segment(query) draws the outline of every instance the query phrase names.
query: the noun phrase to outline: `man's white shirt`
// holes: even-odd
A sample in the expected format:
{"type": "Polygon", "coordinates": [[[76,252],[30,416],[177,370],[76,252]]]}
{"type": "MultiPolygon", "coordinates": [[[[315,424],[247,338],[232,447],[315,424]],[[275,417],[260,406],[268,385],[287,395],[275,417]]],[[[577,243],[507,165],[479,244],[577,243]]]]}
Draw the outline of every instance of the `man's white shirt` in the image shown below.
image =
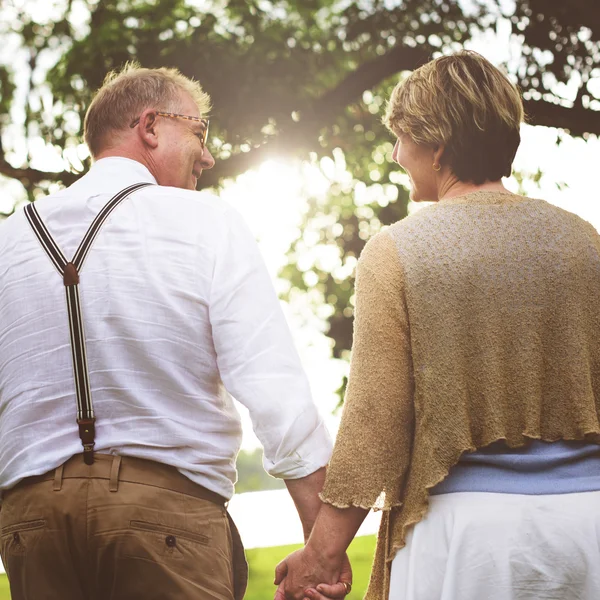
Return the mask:
{"type": "MultiPolygon", "coordinates": [[[[113,212],[101,230],[80,272],[80,291],[93,404],[96,415],[96,451],[144,458],[175,466],[190,479],[227,498],[231,498],[236,475],[235,459],[241,445],[241,421],[230,394],[248,408],[254,430],[265,450],[264,466],[271,475],[290,479],[303,477],[326,465],[331,455],[331,439],[312,399],[309,386],[269,276],[253,236],[237,212],[213,196],[170,187],[150,186],[134,193],[113,212]]],[[[11,487],[24,477],[46,473],[82,450],[76,423],[76,401],[64,284],[29,225],[21,209],[0,226],[0,491],[11,487]]],[[[134,183],[156,181],[142,164],[123,158],[108,158],[97,161],[88,173],[70,187],[35,203],[39,214],[69,261],[97,213],[115,193],[134,183]]]]}

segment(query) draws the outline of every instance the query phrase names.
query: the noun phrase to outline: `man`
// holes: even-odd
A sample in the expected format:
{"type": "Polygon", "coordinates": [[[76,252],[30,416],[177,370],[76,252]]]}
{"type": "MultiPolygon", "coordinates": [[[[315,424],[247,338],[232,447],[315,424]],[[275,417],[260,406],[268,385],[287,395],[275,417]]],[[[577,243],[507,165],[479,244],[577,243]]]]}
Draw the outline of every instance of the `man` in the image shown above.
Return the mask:
{"type": "Polygon", "coordinates": [[[234,490],[236,456],[241,442],[240,418],[227,391],[247,407],[265,453],[264,466],[271,475],[285,479],[308,537],[320,505],[318,498],[332,442],[312,401],[309,387],[256,243],[239,216],[228,206],[194,191],[202,171],[215,165],[207,145],[209,99],[197,83],[170,69],[145,69],[132,65],[109,75],[88,109],[84,135],[95,162],[90,171],[73,185],[17,212],[0,227],[0,454],[2,558],[10,580],[12,600],[69,599],[237,599],[243,596],[248,573],[239,538],[225,507],[234,490]]]}

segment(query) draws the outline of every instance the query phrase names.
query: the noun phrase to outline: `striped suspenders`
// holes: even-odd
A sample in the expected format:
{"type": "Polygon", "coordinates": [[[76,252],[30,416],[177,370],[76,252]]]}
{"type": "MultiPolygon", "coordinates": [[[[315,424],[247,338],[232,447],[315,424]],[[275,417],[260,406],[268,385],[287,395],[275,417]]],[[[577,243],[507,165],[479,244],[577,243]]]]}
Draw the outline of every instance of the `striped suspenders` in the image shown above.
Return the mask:
{"type": "Polygon", "coordinates": [[[74,377],[77,402],[77,421],[79,433],[84,450],[83,455],[86,464],[94,464],[93,452],[95,435],[95,421],[90,388],[84,331],[79,296],[79,273],[92,245],[102,226],[112,211],[124,200],[135,191],[152,184],[146,183],[139,183],[128,187],[117,194],[105,205],[95,218],[77,249],[72,261],[68,261],[48,231],[40,217],[34,202],[25,207],[25,215],[43,248],[62,278],[65,287],[68,313],[74,377]]]}

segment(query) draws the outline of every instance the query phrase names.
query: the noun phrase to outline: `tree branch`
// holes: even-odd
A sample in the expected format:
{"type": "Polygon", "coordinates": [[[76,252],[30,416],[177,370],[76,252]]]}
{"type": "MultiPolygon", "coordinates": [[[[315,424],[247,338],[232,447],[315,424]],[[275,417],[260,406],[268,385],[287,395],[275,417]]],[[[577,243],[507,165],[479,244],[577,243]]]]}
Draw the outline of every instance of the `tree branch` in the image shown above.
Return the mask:
{"type": "Polygon", "coordinates": [[[0,174],[10,178],[19,180],[26,188],[40,183],[44,181],[61,182],[66,186],[70,185],[80,177],[80,174],[65,171],[61,172],[47,172],[27,167],[21,168],[15,168],[2,157],[0,157],[0,174]]]}
{"type": "Polygon", "coordinates": [[[530,100],[524,100],[525,113],[528,117],[527,122],[532,125],[538,125],[550,127],[562,128],[568,130],[571,135],[578,136],[588,133],[600,135],[600,111],[584,108],[579,104],[572,107],[566,107],[543,100],[530,100]]]}
{"type": "Polygon", "coordinates": [[[296,150],[300,147],[309,150],[319,148],[318,131],[325,126],[350,103],[361,97],[363,92],[374,87],[388,77],[405,70],[414,70],[429,60],[430,54],[422,49],[399,45],[385,54],[362,64],[355,70],[350,73],[335,87],[306,107],[297,109],[302,119],[296,123],[290,118],[286,124],[279,124],[281,132],[276,138],[246,153],[234,155],[227,159],[220,161],[209,171],[204,172],[199,182],[200,188],[212,187],[225,178],[234,177],[271,156],[296,150]]]}
{"type": "Polygon", "coordinates": [[[371,89],[389,77],[403,71],[412,71],[429,61],[431,57],[431,53],[419,47],[414,47],[398,45],[385,54],[362,64],[352,72],[333,89],[317,100],[313,109],[319,121],[324,125],[330,117],[338,113],[354,100],[360,97],[365,90],[371,89]]]}

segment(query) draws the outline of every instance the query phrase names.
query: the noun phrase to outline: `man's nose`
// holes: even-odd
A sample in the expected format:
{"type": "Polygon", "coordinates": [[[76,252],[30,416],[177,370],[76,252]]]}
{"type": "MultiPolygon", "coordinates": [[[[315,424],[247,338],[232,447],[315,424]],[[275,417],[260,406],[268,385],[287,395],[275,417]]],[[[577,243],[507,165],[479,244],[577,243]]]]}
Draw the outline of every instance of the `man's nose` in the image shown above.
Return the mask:
{"type": "Polygon", "coordinates": [[[201,168],[204,169],[210,169],[215,165],[215,161],[212,155],[209,150],[205,146],[202,156],[200,160],[201,168]]]}

